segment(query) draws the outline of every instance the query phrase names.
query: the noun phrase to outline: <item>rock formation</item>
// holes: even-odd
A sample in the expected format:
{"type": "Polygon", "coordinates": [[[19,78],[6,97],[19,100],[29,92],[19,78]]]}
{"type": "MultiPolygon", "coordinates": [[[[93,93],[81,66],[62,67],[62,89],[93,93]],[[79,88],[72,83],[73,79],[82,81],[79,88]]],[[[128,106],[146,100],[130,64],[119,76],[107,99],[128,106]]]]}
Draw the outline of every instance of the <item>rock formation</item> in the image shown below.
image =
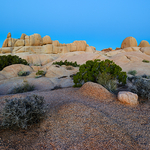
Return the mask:
{"type": "Polygon", "coordinates": [[[73,43],[67,44],[60,44],[58,40],[52,41],[50,37],[50,36],[47,35],[42,38],[40,34],[34,34],[29,36],[23,33],[20,39],[17,39],[11,38],[11,33],[8,33],[7,38],[4,42],[2,48],[0,48],[0,53],[4,54],[7,53],[13,53],[11,54],[18,53],[26,53],[24,52],[31,54],[54,54],[72,52],[77,51],[94,52],[96,51],[95,47],[91,46],[90,46],[85,42],[87,41],[74,41],[73,43]]]}
{"type": "Polygon", "coordinates": [[[137,42],[135,38],[133,37],[128,37],[124,39],[121,45],[122,50],[123,48],[132,47],[137,47],[137,42]]]}
{"type": "Polygon", "coordinates": [[[139,47],[150,47],[150,45],[148,41],[142,40],[139,45],[139,47]]]}

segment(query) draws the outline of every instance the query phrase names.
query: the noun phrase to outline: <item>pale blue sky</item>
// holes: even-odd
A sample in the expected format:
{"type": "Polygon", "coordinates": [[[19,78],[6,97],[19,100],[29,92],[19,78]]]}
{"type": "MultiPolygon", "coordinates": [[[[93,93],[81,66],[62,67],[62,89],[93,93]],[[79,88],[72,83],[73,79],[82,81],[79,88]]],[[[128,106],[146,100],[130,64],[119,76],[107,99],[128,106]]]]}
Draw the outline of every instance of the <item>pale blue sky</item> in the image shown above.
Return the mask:
{"type": "Polygon", "coordinates": [[[24,1],[20,0],[7,0],[3,1],[1,0],[0,5],[1,6],[0,13],[0,47],[2,47],[3,42],[6,38],[8,32],[11,32],[13,38],[20,38],[21,34],[24,33],[30,35],[35,33],[39,33],[43,38],[46,34],[50,36],[52,40],[59,40],[60,43],[71,43],[76,40],[86,40],[90,46],[95,46],[97,50],[101,50],[105,48],[111,47],[114,49],[121,46],[122,41],[128,36],[132,36],[136,38],[139,45],[141,40],[146,40],[150,43],[150,0],[110,0],[78,0],[74,1],[68,0],[28,0],[24,1]]]}

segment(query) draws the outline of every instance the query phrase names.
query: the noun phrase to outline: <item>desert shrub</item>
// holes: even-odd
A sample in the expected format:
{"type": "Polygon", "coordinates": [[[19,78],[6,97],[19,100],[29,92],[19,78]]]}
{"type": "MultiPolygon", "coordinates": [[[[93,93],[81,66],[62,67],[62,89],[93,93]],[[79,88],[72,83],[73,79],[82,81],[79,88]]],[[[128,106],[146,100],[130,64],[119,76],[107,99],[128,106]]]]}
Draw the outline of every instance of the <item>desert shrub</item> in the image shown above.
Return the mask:
{"type": "Polygon", "coordinates": [[[100,73],[97,78],[97,82],[104,87],[109,91],[113,93],[114,92],[116,91],[117,87],[117,81],[111,78],[113,77],[111,75],[104,72],[105,73],[100,73]]]}
{"type": "Polygon", "coordinates": [[[133,75],[134,77],[137,73],[137,71],[136,70],[131,70],[127,73],[133,75]]]}
{"type": "Polygon", "coordinates": [[[22,85],[14,87],[9,93],[10,94],[22,93],[30,91],[33,91],[34,90],[34,86],[29,84],[27,81],[24,81],[22,85]]]}
{"type": "Polygon", "coordinates": [[[109,74],[111,75],[111,79],[114,80],[118,80],[120,84],[121,83],[124,84],[126,83],[126,79],[127,77],[126,72],[122,72],[122,68],[114,63],[114,62],[107,59],[105,61],[101,61],[98,59],[97,59],[93,61],[91,60],[87,61],[86,63],[80,66],[79,71],[75,76],[73,76],[74,83],[75,83],[74,87],[78,87],[82,86],[85,82],[91,81],[97,83],[97,78],[100,73],[104,73],[109,74]]]}
{"type": "Polygon", "coordinates": [[[69,70],[73,70],[73,67],[71,66],[66,66],[66,69],[69,70]]]}
{"type": "Polygon", "coordinates": [[[129,88],[131,92],[138,94],[137,95],[142,97],[143,98],[150,99],[150,80],[142,77],[140,76],[136,76],[132,79],[133,85],[129,88]]]}
{"type": "Polygon", "coordinates": [[[36,75],[40,75],[45,76],[46,72],[42,70],[38,70],[38,73],[37,71],[36,75]]]}
{"type": "Polygon", "coordinates": [[[40,64],[34,64],[34,66],[43,66],[40,64]]]}
{"type": "Polygon", "coordinates": [[[28,96],[24,98],[19,98],[7,99],[5,100],[6,102],[4,107],[2,111],[2,118],[3,118],[2,122],[2,126],[5,128],[12,128],[14,127],[26,129],[33,124],[38,123],[40,123],[41,120],[44,119],[45,113],[46,115],[46,110],[47,106],[45,104],[44,98],[40,96],[34,95],[30,96],[28,96]]]}
{"type": "Polygon", "coordinates": [[[27,61],[24,59],[22,59],[15,55],[16,56],[8,55],[7,56],[5,55],[1,56],[0,57],[0,71],[7,66],[14,64],[20,64],[29,65],[27,61]]]}
{"type": "Polygon", "coordinates": [[[63,63],[63,61],[57,62],[52,63],[55,65],[60,65],[60,66],[64,65],[68,66],[79,67],[79,66],[76,61],[74,62],[68,62],[66,59],[63,63]]]}
{"type": "Polygon", "coordinates": [[[19,71],[18,74],[18,76],[25,76],[29,75],[29,72],[27,71],[19,71]]]}
{"type": "Polygon", "coordinates": [[[149,61],[144,59],[142,62],[147,63],[149,63],[149,61]]]}

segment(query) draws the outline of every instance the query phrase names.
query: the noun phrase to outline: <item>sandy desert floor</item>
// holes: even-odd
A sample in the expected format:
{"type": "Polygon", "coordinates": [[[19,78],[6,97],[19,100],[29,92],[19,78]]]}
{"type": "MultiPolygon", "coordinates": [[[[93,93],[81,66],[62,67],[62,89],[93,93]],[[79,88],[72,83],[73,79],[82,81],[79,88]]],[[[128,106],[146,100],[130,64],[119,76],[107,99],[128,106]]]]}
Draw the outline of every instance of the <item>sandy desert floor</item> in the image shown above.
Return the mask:
{"type": "Polygon", "coordinates": [[[45,120],[39,125],[33,125],[30,129],[24,130],[22,129],[16,130],[0,129],[0,149],[3,150],[70,150],[112,150],[150,150],[150,101],[148,101],[135,107],[123,104],[116,100],[109,100],[95,99],[91,97],[85,96],[84,97],[78,88],[64,88],[51,91],[37,91],[20,94],[12,95],[0,96],[0,108],[4,107],[4,99],[9,98],[27,95],[37,94],[44,97],[49,108],[49,111],[45,120]]]}

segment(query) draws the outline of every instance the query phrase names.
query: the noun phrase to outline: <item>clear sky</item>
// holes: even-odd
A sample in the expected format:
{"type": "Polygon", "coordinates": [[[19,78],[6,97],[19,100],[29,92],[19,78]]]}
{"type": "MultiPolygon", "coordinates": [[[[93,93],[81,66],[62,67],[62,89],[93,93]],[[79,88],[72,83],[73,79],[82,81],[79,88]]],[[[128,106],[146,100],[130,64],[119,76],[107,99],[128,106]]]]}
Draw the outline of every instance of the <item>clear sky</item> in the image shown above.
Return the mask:
{"type": "Polygon", "coordinates": [[[105,48],[111,47],[114,49],[121,46],[122,41],[128,36],[132,36],[137,39],[138,45],[141,40],[147,40],[150,44],[150,0],[25,0],[1,0],[0,5],[1,5],[0,12],[0,47],[2,47],[3,42],[6,38],[8,32],[11,32],[12,38],[20,38],[21,34],[24,33],[28,35],[31,35],[35,33],[39,33],[43,38],[46,34],[50,36],[52,40],[57,40],[61,43],[71,43],[76,40],[86,40],[90,46],[95,46],[97,50],[101,50],[105,48]]]}

